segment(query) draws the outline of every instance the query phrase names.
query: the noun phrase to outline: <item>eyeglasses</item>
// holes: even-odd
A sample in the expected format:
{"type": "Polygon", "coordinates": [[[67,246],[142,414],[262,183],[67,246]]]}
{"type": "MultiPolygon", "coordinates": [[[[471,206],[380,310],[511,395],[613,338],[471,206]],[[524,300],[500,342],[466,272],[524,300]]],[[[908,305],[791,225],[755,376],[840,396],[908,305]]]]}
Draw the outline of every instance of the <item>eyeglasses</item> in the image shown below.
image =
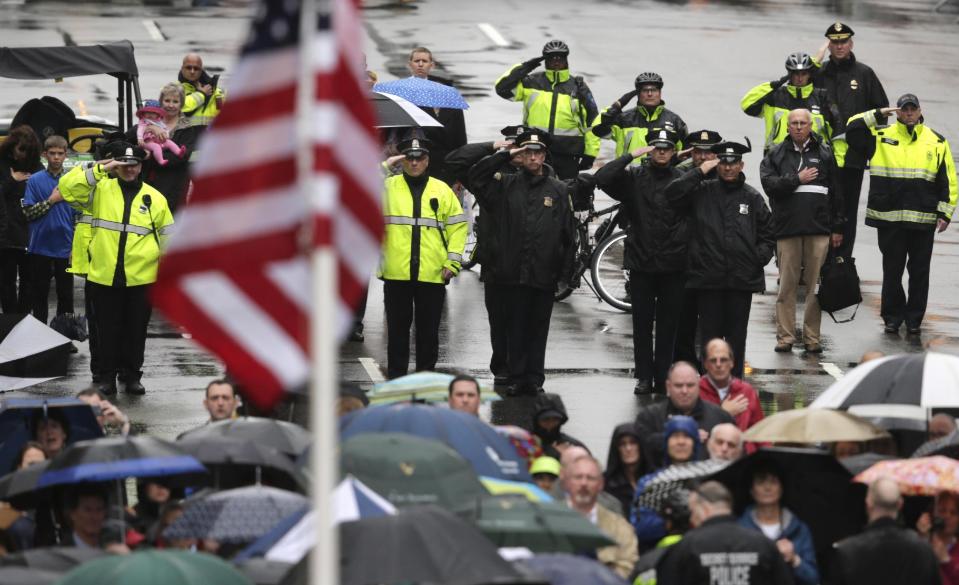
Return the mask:
{"type": "Polygon", "coordinates": [[[203,67],[189,65],[185,65],[184,64],[183,69],[190,70],[201,70],[202,68],[203,67]]]}

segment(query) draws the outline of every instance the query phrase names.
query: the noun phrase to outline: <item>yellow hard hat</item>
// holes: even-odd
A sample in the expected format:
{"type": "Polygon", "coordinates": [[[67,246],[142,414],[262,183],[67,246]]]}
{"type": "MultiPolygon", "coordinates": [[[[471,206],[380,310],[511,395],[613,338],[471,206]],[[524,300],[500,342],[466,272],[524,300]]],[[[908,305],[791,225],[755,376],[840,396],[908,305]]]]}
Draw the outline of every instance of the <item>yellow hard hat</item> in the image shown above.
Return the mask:
{"type": "Polygon", "coordinates": [[[541,456],[534,460],[529,470],[530,474],[533,475],[545,473],[554,475],[558,477],[560,473],[561,465],[557,459],[549,456],[541,456]]]}

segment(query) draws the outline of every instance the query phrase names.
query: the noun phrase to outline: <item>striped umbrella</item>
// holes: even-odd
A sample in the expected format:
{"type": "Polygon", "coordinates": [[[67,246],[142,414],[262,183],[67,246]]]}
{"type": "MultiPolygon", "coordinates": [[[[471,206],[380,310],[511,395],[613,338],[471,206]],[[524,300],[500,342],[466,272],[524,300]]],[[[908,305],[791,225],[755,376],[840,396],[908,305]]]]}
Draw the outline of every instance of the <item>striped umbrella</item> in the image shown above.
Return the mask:
{"type": "Polygon", "coordinates": [[[882,477],[889,477],[897,482],[903,495],[909,495],[932,496],[944,491],[959,493],[959,461],[948,457],[940,456],[933,456],[910,459],[900,459],[881,461],[854,477],[854,481],[869,484],[882,477]]]}
{"type": "Polygon", "coordinates": [[[860,405],[905,405],[903,411],[915,415],[931,408],[959,408],[959,357],[935,352],[927,353],[889,356],[867,362],[857,367],[833,384],[810,404],[811,408],[857,409],[860,405]]]}

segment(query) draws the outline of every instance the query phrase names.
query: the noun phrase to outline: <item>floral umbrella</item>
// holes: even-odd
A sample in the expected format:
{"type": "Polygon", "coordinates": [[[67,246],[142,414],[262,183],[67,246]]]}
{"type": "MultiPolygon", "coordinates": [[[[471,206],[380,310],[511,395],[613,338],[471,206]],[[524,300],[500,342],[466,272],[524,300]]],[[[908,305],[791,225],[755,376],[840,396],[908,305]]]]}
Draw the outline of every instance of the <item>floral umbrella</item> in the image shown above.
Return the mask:
{"type": "Polygon", "coordinates": [[[869,484],[882,477],[889,477],[897,481],[903,495],[913,495],[932,496],[944,491],[959,493],[959,461],[943,456],[932,456],[919,458],[881,461],[854,477],[854,481],[869,484]]]}

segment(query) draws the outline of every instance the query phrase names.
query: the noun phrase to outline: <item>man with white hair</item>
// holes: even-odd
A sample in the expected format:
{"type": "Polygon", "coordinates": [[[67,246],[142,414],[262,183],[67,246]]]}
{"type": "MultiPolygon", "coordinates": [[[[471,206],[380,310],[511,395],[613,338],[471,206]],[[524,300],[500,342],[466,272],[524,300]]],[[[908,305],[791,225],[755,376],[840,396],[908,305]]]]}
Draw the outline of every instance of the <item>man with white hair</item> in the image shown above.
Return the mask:
{"type": "Polygon", "coordinates": [[[715,426],[710,433],[706,443],[707,450],[711,459],[723,460],[732,462],[737,460],[743,455],[743,437],[742,432],[736,425],[729,423],[722,423],[715,426]]]}

